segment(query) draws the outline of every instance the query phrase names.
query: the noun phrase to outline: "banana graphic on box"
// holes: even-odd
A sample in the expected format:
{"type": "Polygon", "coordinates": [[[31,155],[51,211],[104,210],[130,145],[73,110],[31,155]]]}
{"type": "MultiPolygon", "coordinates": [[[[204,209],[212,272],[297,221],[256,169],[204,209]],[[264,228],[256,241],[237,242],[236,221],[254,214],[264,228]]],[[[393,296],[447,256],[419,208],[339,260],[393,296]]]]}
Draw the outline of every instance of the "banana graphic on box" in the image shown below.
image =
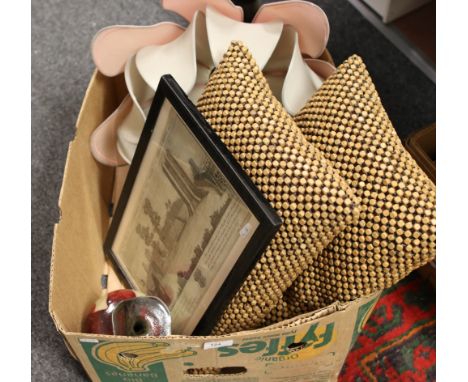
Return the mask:
{"type": "Polygon", "coordinates": [[[149,371],[149,366],[160,361],[170,359],[186,357],[198,354],[189,348],[176,350],[169,352],[165,350],[171,345],[163,342],[137,342],[133,343],[129,342],[105,342],[96,346],[93,350],[93,356],[101,362],[116,367],[122,371],[131,372],[140,372],[149,371]]]}

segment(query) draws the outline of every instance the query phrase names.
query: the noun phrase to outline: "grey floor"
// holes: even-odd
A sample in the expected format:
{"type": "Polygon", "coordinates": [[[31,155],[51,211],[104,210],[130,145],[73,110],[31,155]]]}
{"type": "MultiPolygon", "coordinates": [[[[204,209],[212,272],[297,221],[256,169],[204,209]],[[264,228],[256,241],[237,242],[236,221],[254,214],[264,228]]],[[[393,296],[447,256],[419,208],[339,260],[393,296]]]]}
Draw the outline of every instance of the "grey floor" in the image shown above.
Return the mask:
{"type": "MultiPolygon", "coordinates": [[[[32,262],[32,381],[86,381],[87,377],[78,363],[70,357],[49,316],[47,303],[50,259],[53,225],[58,219],[57,203],[68,144],[74,133],[74,126],[89,79],[93,71],[93,65],[89,51],[90,41],[95,32],[105,26],[116,24],[133,24],[148,25],[164,19],[183,20],[162,10],[158,0],[99,0],[32,0],[32,262]]],[[[331,33],[329,48],[337,64],[353,53],[361,55],[374,79],[384,104],[401,137],[435,120],[435,86],[380,34],[345,0],[323,1],[314,1],[323,7],[330,19],[331,33]]]]}

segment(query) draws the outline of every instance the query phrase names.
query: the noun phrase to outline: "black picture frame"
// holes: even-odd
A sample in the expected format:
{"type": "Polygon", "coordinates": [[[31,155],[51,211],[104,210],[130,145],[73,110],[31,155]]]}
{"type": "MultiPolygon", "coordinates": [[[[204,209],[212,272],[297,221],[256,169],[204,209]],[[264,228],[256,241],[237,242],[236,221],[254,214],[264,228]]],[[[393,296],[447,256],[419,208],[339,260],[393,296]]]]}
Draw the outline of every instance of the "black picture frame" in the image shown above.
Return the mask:
{"type": "MultiPolygon", "coordinates": [[[[166,75],[161,78],[139,141],[118,203],[104,243],[104,251],[131,288],[141,290],[130,273],[116,247],[118,240],[125,245],[131,241],[119,238],[127,231],[132,228],[131,224],[137,224],[129,217],[125,217],[131,198],[134,210],[136,203],[132,194],[136,190],[149,190],[139,183],[150,181],[152,174],[142,174],[142,164],[147,153],[149,144],[155,132],[163,107],[172,107],[192,136],[203,148],[218,170],[214,169],[218,179],[220,172],[228,182],[223,185],[231,192],[235,191],[236,204],[232,207],[231,203],[232,197],[226,202],[230,211],[236,211],[235,206],[239,207],[241,211],[248,210],[249,218],[258,224],[243,248],[234,265],[228,272],[227,276],[216,289],[211,283],[209,288],[216,291],[210,301],[202,301],[208,306],[198,321],[193,331],[173,334],[198,335],[209,335],[220,315],[249,273],[283,222],[274,209],[258,189],[202,115],[189,99],[171,75],[166,75]],[[125,228],[121,228],[124,216],[127,222],[125,228]],[[139,185],[135,188],[136,181],[139,185]],[[121,235],[119,229],[123,230],[121,235]]],[[[170,167],[170,176],[183,183],[178,187],[185,190],[189,181],[180,181],[180,175],[173,171],[174,156],[168,149],[165,153],[165,162],[161,166],[170,167]]],[[[210,220],[211,233],[216,232],[217,228],[213,228],[213,220],[210,220]]],[[[191,272],[185,282],[191,280],[193,269],[191,265],[191,272]]],[[[166,227],[169,214],[166,204],[166,227]]],[[[201,254],[196,263],[197,267],[204,254],[201,254]]],[[[164,149],[162,143],[158,152],[162,153],[164,149]]],[[[164,129],[175,129],[172,124],[164,129]]],[[[152,209],[149,216],[156,216],[152,209]]],[[[132,256],[144,256],[141,252],[132,256]]],[[[185,290],[183,286],[178,299],[185,290]]],[[[181,278],[177,272],[177,281],[181,278]]],[[[172,323],[178,318],[172,317],[172,323]]],[[[151,162],[149,158],[144,165],[151,162]]],[[[164,296],[157,296],[164,300],[164,296]]],[[[178,300],[171,300],[174,304],[178,300]]],[[[143,294],[148,292],[142,289],[143,294]]],[[[185,231],[185,225],[181,232],[185,231]]],[[[157,177],[156,171],[153,176],[157,177]]],[[[242,230],[238,233],[242,235],[242,230]]]]}

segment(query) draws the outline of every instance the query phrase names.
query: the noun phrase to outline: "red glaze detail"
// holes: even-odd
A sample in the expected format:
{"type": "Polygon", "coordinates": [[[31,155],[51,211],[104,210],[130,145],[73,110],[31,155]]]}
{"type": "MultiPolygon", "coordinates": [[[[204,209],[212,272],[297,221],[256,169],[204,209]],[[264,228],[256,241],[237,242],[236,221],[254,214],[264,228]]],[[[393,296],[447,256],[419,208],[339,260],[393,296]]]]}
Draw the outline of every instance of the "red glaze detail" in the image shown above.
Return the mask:
{"type": "Polygon", "coordinates": [[[99,311],[90,313],[86,318],[84,328],[86,333],[104,334],[108,334],[112,335],[113,333],[111,316],[108,312],[104,310],[99,311]]]}
{"type": "Polygon", "coordinates": [[[106,301],[107,305],[107,309],[103,310],[95,311],[96,307],[96,304],[93,304],[90,312],[86,318],[84,324],[84,331],[88,333],[103,334],[108,334],[112,335],[113,333],[111,312],[109,312],[109,306],[110,304],[134,298],[136,297],[135,291],[128,289],[121,289],[114,291],[108,293],[106,301]]]}
{"type": "Polygon", "coordinates": [[[133,298],[137,297],[134,291],[129,289],[122,289],[120,290],[113,291],[108,293],[107,299],[107,303],[109,306],[112,302],[113,303],[133,298]]]}

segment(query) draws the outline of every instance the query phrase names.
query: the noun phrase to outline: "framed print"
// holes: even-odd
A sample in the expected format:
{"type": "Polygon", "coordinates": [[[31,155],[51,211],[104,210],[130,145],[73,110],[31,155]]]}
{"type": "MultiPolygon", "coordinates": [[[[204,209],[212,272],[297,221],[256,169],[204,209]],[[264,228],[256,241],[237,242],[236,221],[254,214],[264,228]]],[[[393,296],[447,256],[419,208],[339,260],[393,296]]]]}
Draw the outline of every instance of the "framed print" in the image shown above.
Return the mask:
{"type": "Polygon", "coordinates": [[[131,287],[151,296],[158,296],[169,306],[172,319],[172,334],[205,335],[210,333],[222,311],[240,286],[281,225],[281,219],[256,187],[200,113],[171,76],[167,75],[161,78],[104,244],[105,251],[131,287]]]}

